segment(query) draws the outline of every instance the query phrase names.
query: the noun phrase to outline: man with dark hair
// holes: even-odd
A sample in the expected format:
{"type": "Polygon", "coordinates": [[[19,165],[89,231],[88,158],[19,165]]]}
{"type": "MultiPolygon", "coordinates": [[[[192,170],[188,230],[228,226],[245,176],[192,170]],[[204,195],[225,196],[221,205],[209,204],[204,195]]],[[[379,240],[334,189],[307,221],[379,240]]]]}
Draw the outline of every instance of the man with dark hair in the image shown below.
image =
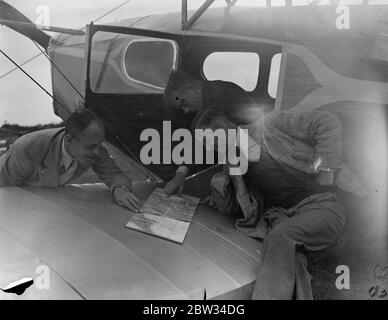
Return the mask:
{"type": "Polygon", "coordinates": [[[133,211],[139,211],[139,201],[132,193],[131,182],[115,163],[113,159],[102,145],[105,137],[104,125],[94,112],[89,109],[85,109],[71,114],[67,120],[64,128],[47,129],[34,132],[25,135],[16,140],[9,150],[0,158],[0,186],[17,185],[29,185],[47,187],[55,187],[64,185],[74,180],[91,167],[102,181],[109,187],[116,203],[133,211]]]}
{"type": "Polygon", "coordinates": [[[217,80],[213,81],[199,80],[184,72],[175,70],[171,74],[164,93],[166,101],[169,105],[186,113],[193,111],[201,111],[208,108],[217,108],[222,110],[228,118],[239,124],[246,122],[248,118],[250,122],[257,120],[257,112],[260,108],[254,101],[249,93],[235,83],[226,81],[217,80]]]}
{"type": "MultiPolygon", "coordinates": [[[[226,114],[227,118],[238,124],[245,124],[256,121],[260,113],[260,109],[259,105],[255,103],[250,94],[239,86],[232,82],[218,80],[214,81],[199,80],[184,72],[175,70],[171,74],[164,93],[166,102],[170,106],[187,113],[192,112],[198,112],[193,121],[193,124],[202,111],[209,109],[215,109],[220,110],[226,114]]],[[[174,178],[168,182],[164,189],[167,194],[170,194],[180,187],[181,190],[185,177],[189,174],[189,170],[188,166],[180,166],[177,170],[174,178]]]]}

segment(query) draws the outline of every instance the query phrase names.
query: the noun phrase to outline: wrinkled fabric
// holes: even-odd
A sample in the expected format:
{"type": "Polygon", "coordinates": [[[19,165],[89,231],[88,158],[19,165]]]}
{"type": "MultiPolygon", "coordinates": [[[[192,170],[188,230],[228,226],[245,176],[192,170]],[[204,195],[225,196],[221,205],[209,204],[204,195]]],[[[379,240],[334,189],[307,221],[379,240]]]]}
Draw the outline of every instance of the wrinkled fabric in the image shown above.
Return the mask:
{"type": "Polygon", "coordinates": [[[307,259],[305,255],[305,250],[310,252],[321,250],[335,244],[342,233],[345,223],[345,215],[343,207],[338,203],[335,194],[327,193],[312,196],[304,200],[296,206],[287,210],[270,210],[262,219],[264,226],[251,231],[251,235],[262,237],[262,231],[266,231],[262,249],[262,259],[258,274],[252,299],[291,299],[295,293],[295,299],[312,299],[311,277],[307,269],[307,259]]]}
{"type": "Polygon", "coordinates": [[[240,117],[238,122],[231,114],[231,108],[218,108],[224,111],[228,118],[230,120],[236,124],[241,124],[241,128],[248,129],[248,134],[261,146],[266,148],[271,157],[281,164],[295,169],[315,177],[318,172],[314,165],[319,160],[321,168],[330,169],[336,171],[334,184],[343,190],[361,196],[366,196],[372,192],[367,189],[350,169],[344,161],[343,157],[342,142],[342,126],[340,120],[336,114],[329,112],[320,110],[304,111],[285,110],[275,111],[265,114],[259,110],[254,109],[256,113],[260,117],[248,117],[249,112],[243,112],[245,107],[241,106],[242,110],[238,113],[240,117]],[[241,115],[245,115],[242,120],[241,115]]]}
{"type": "MultiPolygon", "coordinates": [[[[248,188],[249,198],[257,204],[255,213],[260,220],[253,226],[246,226],[243,218],[236,219],[235,228],[249,236],[263,241],[261,262],[252,299],[290,299],[295,295],[296,299],[312,299],[311,277],[307,269],[307,260],[304,251],[318,251],[335,244],[342,233],[345,223],[345,213],[343,207],[338,203],[336,195],[331,192],[311,195],[289,208],[273,207],[264,211],[264,197],[258,188],[248,188]]],[[[211,181],[211,193],[215,208],[225,214],[241,214],[241,210],[236,197],[234,187],[227,175],[219,172],[211,181]]]]}

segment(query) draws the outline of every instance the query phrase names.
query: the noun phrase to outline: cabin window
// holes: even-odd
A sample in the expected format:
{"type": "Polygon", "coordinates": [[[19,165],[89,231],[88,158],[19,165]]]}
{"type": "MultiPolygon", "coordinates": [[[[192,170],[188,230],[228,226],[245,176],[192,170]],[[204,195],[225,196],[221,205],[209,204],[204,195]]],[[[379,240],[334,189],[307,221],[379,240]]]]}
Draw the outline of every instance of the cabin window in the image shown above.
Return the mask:
{"type": "Polygon", "coordinates": [[[147,37],[141,37],[133,35],[107,32],[96,32],[92,40],[91,60],[90,71],[90,87],[92,91],[100,93],[132,94],[155,93],[163,93],[171,71],[176,68],[177,63],[178,49],[176,42],[168,39],[163,39],[147,37]]]}
{"type": "Polygon", "coordinates": [[[253,91],[256,87],[259,73],[260,59],[258,54],[253,52],[213,52],[206,57],[203,67],[203,73],[207,80],[220,80],[233,82],[247,91],[253,91]]]}
{"type": "Polygon", "coordinates": [[[268,93],[270,97],[275,98],[276,98],[277,89],[279,80],[280,69],[281,59],[282,53],[277,53],[279,54],[276,54],[272,57],[270,70],[268,86],[268,93]]]}
{"type": "Polygon", "coordinates": [[[173,41],[158,39],[151,40],[149,39],[135,39],[128,44],[125,53],[124,61],[126,74],[130,80],[147,86],[151,86],[163,90],[167,83],[170,74],[175,64],[176,56],[176,49],[173,41]]]}

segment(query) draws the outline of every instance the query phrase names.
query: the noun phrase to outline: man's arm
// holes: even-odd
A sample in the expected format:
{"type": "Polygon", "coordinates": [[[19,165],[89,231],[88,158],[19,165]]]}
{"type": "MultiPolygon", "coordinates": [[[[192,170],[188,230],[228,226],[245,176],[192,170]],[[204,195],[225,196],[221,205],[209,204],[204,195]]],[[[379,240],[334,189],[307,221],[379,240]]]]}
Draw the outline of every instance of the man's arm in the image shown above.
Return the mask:
{"type": "Polygon", "coordinates": [[[127,208],[132,211],[139,212],[140,210],[140,202],[137,198],[132,192],[132,184],[130,180],[121,170],[117,165],[112,157],[108,153],[105,148],[102,147],[98,159],[93,163],[92,167],[100,179],[110,188],[112,196],[116,202],[118,204],[127,208]]]}
{"type": "Polygon", "coordinates": [[[325,111],[310,111],[300,112],[287,111],[269,116],[269,124],[275,127],[290,136],[304,142],[312,147],[313,154],[308,154],[308,150],[300,150],[301,156],[303,155],[311,161],[313,166],[319,164],[317,168],[328,169],[336,169],[341,167],[343,161],[342,148],[342,127],[341,122],[336,114],[325,111]]]}
{"type": "Polygon", "coordinates": [[[16,141],[12,146],[0,159],[0,186],[15,185],[21,185],[25,184],[33,172],[33,164],[27,153],[20,144],[16,141]]]}
{"type": "Polygon", "coordinates": [[[311,127],[311,133],[316,143],[314,148],[315,150],[314,164],[316,164],[316,169],[334,170],[340,167],[343,161],[342,146],[342,127],[341,122],[337,115],[327,112],[316,112],[312,114],[311,127]]]}
{"type": "Polygon", "coordinates": [[[182,165],[177,168],[175,175],[171,180],[167,182],[164,188],[164,192],[169,196],[176,190],[178,189],[178,195],[181,196],[183,191],[185,180],[185,179],[188,175],[190,171],[189,167],[184,165],[182,165]]]}

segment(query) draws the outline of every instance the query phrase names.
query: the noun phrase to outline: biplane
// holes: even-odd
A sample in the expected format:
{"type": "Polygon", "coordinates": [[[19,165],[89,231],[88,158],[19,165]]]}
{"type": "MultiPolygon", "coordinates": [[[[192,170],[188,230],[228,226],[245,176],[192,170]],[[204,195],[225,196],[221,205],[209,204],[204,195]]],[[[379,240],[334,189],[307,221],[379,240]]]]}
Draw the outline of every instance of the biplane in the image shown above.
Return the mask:
{"type": "MultiPolygon", "coordinates": [[[[182,11],[122,20],[103,25],[91,23],[79,30],[33,25],[30,20],[5,2],[0,0],[0,22],[34,40],[49,57],[52,77],[53,111],[64,120],[72,111],[90,107],[102,118],[107,129],[106,145],[119,164],[135,182],[136,195],[145,200],[155,187],[172,177],[176,165],[143,165],[139,159],[140,150],[145,143],[138,139],[145,128],[153,128],[161,132],[163,120],[170,120],[174,128],[189,128],[194,114],[175,111],[165,107],[163,94],[171,70],[182,70],[200,79],[233,81],[245,89],[266,112],[291,109],[323,109],[335,112],[343,123],[345,160],[374,194],[368,205],[357,207],[368,232],[386,232],[387,133],[388,77],[388,6],[372,0],[341,2],[318,1],[308,2],[286,0],[283,6],[271,6],[270,0],[264,7],[239,7],[238,1],[226,1],[224,7],[209,9],[214,0],[206,0],[198,10],[187,11],[187,0],[182,0],[182,11]],[[53,37],[45,32],[58,32],[53,37]]],[[[50,290],[29,288],[22,298],[97,299],[203,299],[205,291],[207,299],[249,299],[260,260],[260,243],[235,230],[232,219],[204,206],[198,208],[184,243],[180,245],[123,228],[131,213],[110,202],[107,188],[98,184],[77,184],[57,189],[7,187],[0,189],[0,243],[0,281],[10,282],[26,276],[39,277],[41,273],[34,273],[39,266],[46,265],[50,271],[50,290]]],[[[197,172],[186,184],[186,191],[201,196],[207,193],[206,184],[216,167],[197,172]]],[[[387,242],[380,247],[387,252],[387,242]]]]}

